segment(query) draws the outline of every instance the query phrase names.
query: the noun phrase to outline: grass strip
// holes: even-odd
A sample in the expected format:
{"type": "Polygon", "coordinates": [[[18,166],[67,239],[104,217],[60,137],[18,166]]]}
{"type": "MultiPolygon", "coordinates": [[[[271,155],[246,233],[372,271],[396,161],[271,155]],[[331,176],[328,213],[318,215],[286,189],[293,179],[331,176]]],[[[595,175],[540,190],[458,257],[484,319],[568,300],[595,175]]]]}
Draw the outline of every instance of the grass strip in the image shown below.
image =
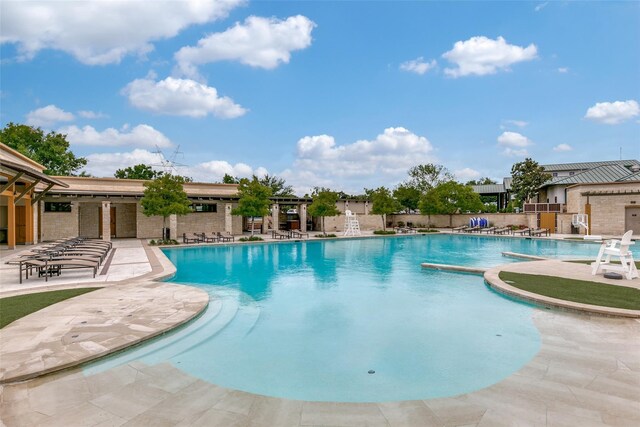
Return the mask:
{"type": "Polygon", "coordinates": [[[33,313],[51,305],[73,297],[87,293],[102,288],[78,288],[74,289],[69,289],[43,292],[20,295],[2,298],[0,298],[0,329],[14,321],[27,315],[33,313]]]}
{"type": "Polygon", "coordinates": [[[588,281],[577,280],[550,276],[525,274],[501,271],[499,275],[500,279],[512,286],[529,292],[564,300],[586,304],[625,309],[640,310],[640,290],[625,286],[612,285],[588,281]]]}

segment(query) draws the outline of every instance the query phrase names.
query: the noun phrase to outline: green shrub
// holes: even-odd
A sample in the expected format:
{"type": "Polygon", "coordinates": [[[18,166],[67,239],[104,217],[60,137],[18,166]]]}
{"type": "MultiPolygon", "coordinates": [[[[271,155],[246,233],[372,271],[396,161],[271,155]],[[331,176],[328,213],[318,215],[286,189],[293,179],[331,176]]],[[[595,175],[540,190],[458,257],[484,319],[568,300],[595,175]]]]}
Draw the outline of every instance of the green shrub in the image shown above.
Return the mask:
{"type": "Polygon", "coordinates": [[[263,238],[258,236],[252,235],[254,236],[244,237],[243,237],[238,240],[242,242],[255,241],[263,241],[263,238]]]}
{"type": "Polygon", "coordinates": [[[157,240],[157,241],[152,239],[152,240],[149,241],[149,245],[153,245],[151,246],[158,245],[158,246],[165,245],[178,245],[179,243],[177,240],[173,239],[162,240],[162,239],[157,240]]]}
{"type": "Polygon", "coordinates": [[[391,230],[375,230],[373,233],[373,234],[378,235],[395,235],[396,233],[395,231],[391,230]]]}
{"type": "Polygon", "coordinates": [[[334,234],[318,234],[313,237],[320,238],[333,238],[338,237],[334,234]]]}
{"type": "Polygon", "coordinates": [[[404,227],[405,223],[402,221],[398,221],[397,224],[398,227],[404,227]]]}
{"type": "Polygon", "coordinates": [[[429,228],[421,228],[417,230],[420,233],[436,233],[440,231],[435,229],[429,228]]]}

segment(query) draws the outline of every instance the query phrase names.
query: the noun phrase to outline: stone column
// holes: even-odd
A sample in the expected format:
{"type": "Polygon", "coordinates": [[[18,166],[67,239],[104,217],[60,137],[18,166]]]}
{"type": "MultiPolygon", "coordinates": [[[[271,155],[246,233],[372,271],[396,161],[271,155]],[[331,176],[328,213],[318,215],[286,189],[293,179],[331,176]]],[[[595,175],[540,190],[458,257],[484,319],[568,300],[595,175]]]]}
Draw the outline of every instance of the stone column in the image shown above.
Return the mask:
{"type": "Polygon", "coordinates": [[[25,198],[23,203],[25,207],[25,244],[34,244],[34,227],[33,220],[34,216],[30,198],[28,199],[25,198]]]}
{"type": "Polygon", "coordinates": [[[224,214],[225,212],[224,223],[224,231],[228,233],[233,234],[233,217],[231,211],[232,213],[232,204],[230,203],[226,203],[225,205],[225,209],[224,214]]]}
{"type": "MultiPolygon", "coordinates": [[[[278,230],[279,228],[279,204],[273,204],[271,208],[272,228],[272,230],[278,230]]],[[[267,227],[267,219],[266,216],[263,220],[263,232],[266,233],[268,232],[267,227]]]]}
{"type": "Polygon", "coordinates": [[[111,237],[110,227],[111,221],[110,215],[111,209],[111,205],[110,201],[102,201],[102,228],[101,233],[103,241],[110,241],[111,237]]]}
{"type": "Polygon", "coordinates": [[[307,230],[307,205],[305,204],[301,204],[299,205],[298,206],[298,210],[300,222],[300,232],[305,233],[307,230]]]}
{"type": "Polygon", "coordinates": [[[169,219],[170,239],[174,239],[177,240],[178,238],[178,226],[177,215],[172,213],[169,217],[169,219]]]}
{"type": "Polygon", "coordinates": [[[16,232],[15,209],[15,198],[14,191],[15,187],[13,184],[9,189],[10,194],[7,198],[7,238],[7,249],[15,249],[16,243],[16,232]]]}
{"type": "MultiPolygon", "coordinates": [[[[40,203],[36,201],[36,205],[32,205],[33,216],[32,221],[33,219],[33,243],[36,244],[40,241],[39,240],[38,235],[40,231],[38,225],[40,213],[39,209],[40,203]]],[[[31,200],[28,202],[31,203],[31,200]]]]}

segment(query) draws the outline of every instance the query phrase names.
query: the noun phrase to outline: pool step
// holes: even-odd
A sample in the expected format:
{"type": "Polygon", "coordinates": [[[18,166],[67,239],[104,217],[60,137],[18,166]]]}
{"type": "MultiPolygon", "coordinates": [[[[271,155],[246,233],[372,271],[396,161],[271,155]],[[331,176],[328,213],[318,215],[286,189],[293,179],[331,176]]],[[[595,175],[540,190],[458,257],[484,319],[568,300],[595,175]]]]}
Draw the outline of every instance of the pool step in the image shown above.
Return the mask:
{"type": "Polygon", "coordinates": [[[483,275],[488,269],[486,268],[461,266],[444,264],[430,263],[421,263],[422,268],[432,269],[445,271],[458,272],[483,275]]]}
{"type": "Polygon", "coordinates": [[[532,255],[519,253],[504,251],[506,252],[502,252],[502,256],[506,257],[522,259],[527,260],[547,260],[548,258],[532,255]]]}
{"type": "Polygon", "coordinates": [[[240,307],[239,303],[240,293],[233,290],[215,290],[210,292],[211,300],[207,309],[201,316],[184,328],[168,335],[163,339],[146,344],[140,347],[86,368],[84,374],[91,374],[103,371],[123,364],[142,359],[147,363],[152,364],[167,360],[195,346],[224,329],[236,316],[240,307]]]}

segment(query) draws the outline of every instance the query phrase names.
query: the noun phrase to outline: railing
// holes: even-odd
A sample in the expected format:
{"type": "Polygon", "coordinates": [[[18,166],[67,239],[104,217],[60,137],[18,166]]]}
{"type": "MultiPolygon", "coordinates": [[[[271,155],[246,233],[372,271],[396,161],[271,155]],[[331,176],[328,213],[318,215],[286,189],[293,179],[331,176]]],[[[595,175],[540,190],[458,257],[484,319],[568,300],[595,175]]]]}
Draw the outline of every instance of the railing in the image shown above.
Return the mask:
{"type": "Polygon", "coordinates": [[[525,203],[523,207],[523,212],[526,213],[552,212],[559,213],[563,212],[563,204],[557,203],[525,203]]]}

